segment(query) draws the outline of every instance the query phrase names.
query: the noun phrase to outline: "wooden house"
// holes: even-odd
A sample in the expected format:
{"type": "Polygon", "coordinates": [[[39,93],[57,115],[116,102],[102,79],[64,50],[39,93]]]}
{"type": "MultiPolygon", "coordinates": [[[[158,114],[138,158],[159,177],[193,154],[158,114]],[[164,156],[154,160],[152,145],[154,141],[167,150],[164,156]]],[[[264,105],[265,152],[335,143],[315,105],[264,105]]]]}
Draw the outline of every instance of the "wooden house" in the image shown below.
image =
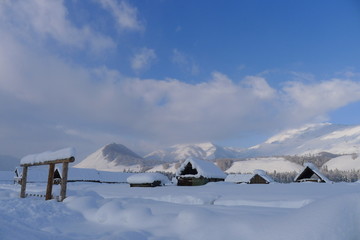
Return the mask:
{"type": "Polygon", "coordinates": [[[314,182],[325,183],[329,183],[331,182],[327,177],[323,175],[315,165],[311,163],[305,163],[304,166],[303,170],[295,177],[294,182],[314,182]]]}
{"type": "Polygon", "coordinates": [[[128,176],[127,181],[130,185],[130,187],[153,187],[162,186],[168,183],[169,183],[169,179],[165,175],[158,173],[139,173],[135,174],[132,174],[129,178],[128,176]]]}
{"type": "Polygon", "coordinates": [[[266,174],[266,172],[262,170],[255,170],[253,174],[230,174],[226,177],[225,181],[228,182],[232,182],[238,184],[244,183],[247,184],[267,184],[272,183],[274,182],[272,178],[266,174]]]}
{"type": "Polygon", "coordinates": [[[183,162],[179,168],[176,173],[177,185],[180,186],[194,186],[203,185],[209,182],[215,182],[222,181],[226,178],[226,174],[218,167],[214,163],[207,161],[194,158],[188,158],[183,162]]]}

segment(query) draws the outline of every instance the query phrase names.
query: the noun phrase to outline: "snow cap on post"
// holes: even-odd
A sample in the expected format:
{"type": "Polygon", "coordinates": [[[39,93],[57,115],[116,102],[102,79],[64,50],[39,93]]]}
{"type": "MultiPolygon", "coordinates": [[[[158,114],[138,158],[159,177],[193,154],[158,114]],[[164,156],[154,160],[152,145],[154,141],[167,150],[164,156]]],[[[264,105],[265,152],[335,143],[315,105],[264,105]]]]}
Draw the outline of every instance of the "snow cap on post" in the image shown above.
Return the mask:
{"type": "Polygon", "coordinates": [[[28,165],[39,164],[43,163],[47,161],[53,161],[61,159],[68,159],[74,157],[75,157],[75,148],[70,147],[72,148],[66,148],[59,150],[51,152],[52,151],[48,151],[41,153],[28,155],[22,158],[20,162],[21,165],[28,164],[28,165]]]}

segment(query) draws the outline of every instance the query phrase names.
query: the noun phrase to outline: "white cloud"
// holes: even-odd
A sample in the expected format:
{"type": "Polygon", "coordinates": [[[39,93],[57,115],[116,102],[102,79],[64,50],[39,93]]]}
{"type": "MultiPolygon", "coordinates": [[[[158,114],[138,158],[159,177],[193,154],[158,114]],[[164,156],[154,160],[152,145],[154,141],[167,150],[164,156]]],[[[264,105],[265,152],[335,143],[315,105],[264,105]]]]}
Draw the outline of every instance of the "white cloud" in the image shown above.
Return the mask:
{"type": "Polygon", "coordinates": [[[100,3],[103,8],[108,10],[113,15],[120,30],[122,30],[143,31],[145,28],[144,24],[139,19],[138,12],[137,8],[134,7],[125,1],[121,1],[119,2],[115,0],[99,0],[100,3]]]}
{"type": "Polygon", "coordinates": [[[37,0],[29,0],[25,1],[17,0],[11,1],[0,1],[0,12],[2,20],[3,20],[1,26],[19,37],[23,38],[27,41],[35,41],[39,39],[45,39],[50,38],[63,45],[75,47],[82,49],[87,48],[96,52],[115,47],[115,44],[112,39],[95,32],[88,26],[84,26],[80,28],[73,25],[68,19],[68,13],[62,1],[49,0],[45,1],[37,0]]]}
{"type": "MultiPolygon", "coordinates": [[[[27,37],[20,34],[35,36],[35,32],[41,36],[50,36],[63,44],[80,47],[81,43],[91,44],[83,34],[83,28],[77,28],[67,20],[66,13],[61,1],[6,1],[0,2],[0,16],[3,21],[0,24],[0,133],[0,153],[19,155],[64,147],[71,145],[78,147],[78,152],[87,151],[94,146],[98,147],[111,141],[121,141],[126,144],[146,146],[170,145],[174,143],[187,142],[214,141],[237,137],[245,132],[254,131],[260,132],[292,126],[326,118],[329,112],[353,102],[360,101],[360,82],[341,79],[332,79],[324,81],[291,81],[276,89],[268,83],[266,77],[249,76],[244,79],[232,79],[223,73],[214,72],[208,81],[192,84],[176,79],[150,79],[128,78],[117,71],[106,67],[87,68],[49,53],[41,43],[36,47],[26,41],[27,37]],[[41,9],[46,9],[45,16],[35,16],[29,11],[39,4],[39,9],[34,9],[41,15],[41,9]],[[68,35],[81,34],[74,40],[64,38],[68,35]],[[55,11],[54,16],[46,16],[46,11],[55,11]],[[57,9],[49,9],[50,5],[57,9]]],[[[155,50],[144,48],[133,59],[133,70],[142,70],[151,65],[156,58],[155,50]]],[[[174,48],[172,61],[192,73],[196,72],[196,65],[190,57],[174,48]]],[[[90,36],[101,36],[90,30],[90,36]]]]}
{"type": "Polygon", "coordinates": [[[251,76],[247,76],[245,79],[245,85],[249,86],[254,95],[262,99],[270,99],[275,97],[276,91],[268,85],[267,81],[263,77],[251,76]]]}
{"type": "Polygon", "coordinates": [[[353,102],[360,101],[360,82],[338,79],[333,79],[325,81],[308,84],[300,82],[288,82],[283,89],[285,95],[286,101],[289,106],[288,113],[298,117],[302,122],[305,119],[310,119],[316,116],[322,119],[326,118],[327,113],[353,102]]]}
{"type": "Polygon", "coordinates": [[[151,64],[155,61],[157,57],[156,56],[155,50],[147,48],[144,47],[138,51],[137,52],[133,57],[131,60],[131,66],[134,71],[141,71],[146,69],[150,67],[151,64]]]}

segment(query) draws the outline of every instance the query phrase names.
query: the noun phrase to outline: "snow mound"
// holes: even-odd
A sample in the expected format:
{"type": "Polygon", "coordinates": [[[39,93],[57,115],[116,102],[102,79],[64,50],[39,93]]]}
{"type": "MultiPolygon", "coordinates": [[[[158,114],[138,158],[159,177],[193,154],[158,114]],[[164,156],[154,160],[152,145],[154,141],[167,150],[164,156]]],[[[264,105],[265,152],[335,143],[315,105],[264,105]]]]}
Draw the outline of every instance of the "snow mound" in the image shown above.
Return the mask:
{"type": "Polygon", "coordinates": [[[137,173],[139,174],[134,174],[127,178],[127,182],[131,184],[137,184],[148,183],[152,183],[156,181],[159,181],[164,185],[168,183],[169,183],[169,179],[164,175],[159,173],[137,173]]]}

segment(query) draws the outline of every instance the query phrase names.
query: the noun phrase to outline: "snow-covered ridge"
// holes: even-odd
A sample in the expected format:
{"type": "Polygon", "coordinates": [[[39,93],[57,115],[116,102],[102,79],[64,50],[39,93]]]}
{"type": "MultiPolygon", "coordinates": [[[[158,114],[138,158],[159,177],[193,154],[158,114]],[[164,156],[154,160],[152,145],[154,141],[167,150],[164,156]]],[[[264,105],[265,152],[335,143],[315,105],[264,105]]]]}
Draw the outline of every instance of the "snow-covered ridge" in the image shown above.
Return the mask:
{"type": "Polygon", "coordinates": [[[160,160],[166,162],[176,162],[183,161],[189,157],[194,157],[199,159],[212,160],[220,158],[236,158],[238,150],[230,149],[232,148],[222,147],[217,145],[209,142],[205,143],[191,144],[180,144],[174,145],[168,148],[163,149],[152,152],[144,157],[146,159],[151,159],[151,160],[155,159],[160,160]]]}
{"type": "Polygon", "coordinates": [[[328,123],[321,123],[319,124],[308,124],[304,126],[297,129],[294,129],[286,130],[270,138],[266,141],[265,142],[266,144],[279,143],[283,142],[288,139],[289,139],[302,135],[307,132],[313,131],[323,126],[328,126],[332,124],[328,123]]]}

